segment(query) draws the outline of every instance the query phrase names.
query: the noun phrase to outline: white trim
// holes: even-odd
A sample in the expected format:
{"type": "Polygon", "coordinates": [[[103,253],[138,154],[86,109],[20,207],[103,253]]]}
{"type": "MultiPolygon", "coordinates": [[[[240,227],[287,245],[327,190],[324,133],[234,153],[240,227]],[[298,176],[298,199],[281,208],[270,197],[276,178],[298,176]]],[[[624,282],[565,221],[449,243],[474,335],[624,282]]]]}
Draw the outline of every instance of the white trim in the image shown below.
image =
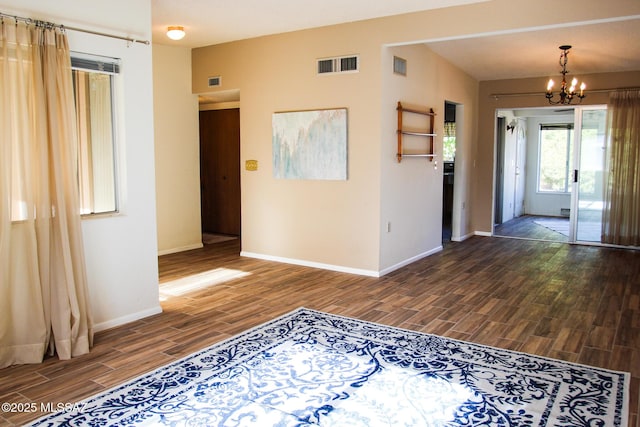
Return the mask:
{"type": "Polygon", "coordinates": [[[156,307],[111,320],[93,325],[93,331],[98,332],[115,327],[129,323],[134,321],[157,314],[162,313],[162,307],[159,305],[156,307]]]}
{"type": "Polygon", "coordinates": [[[492,237],[493,235],[493,233],[492,232],[476,231],[472,234],[475,235],[479,236],[492,237]]]}
{"type": "MultiPolygon", "coordinates": [[[[465,234],[467,235],[462,236],[458,236],[454,237],[452,235],[451,241],[457,242],[461,242],[466,240],[474,236],[475,235],[486,235],[484,234],[480,234],[478,233],[483,233],[485,232],[480,232],[476,231],[476,232],[465,234]]],[[[491,234],[486,234],[489,236],[491,236],[491,234]]]]}
{"type": "Polygon", "coordinates": [[[308,261],[268,255],[249,252],[245,251],[241,251],[240,256],[290,264],[341,272],[372,277],[381,277],[389,273],[399,269],[421,259],[442,251],[444,246],[440,246],[407,259],[380,271],[367,270],[308,261]]]}
{"type": "Polygon", "coordinates": [[[202,248],[204,246],[203,243],[198,243],[194,244],[188,245],[185,246],[158,251],[158,256],[181,252],[196,249],[202,248]]]}
{"type": "Polygon", "coordinates": [[[442,251],[444,246],[440,245],[440,246],[412,257],[385,269],[381,270],[378,277],[383,276],[394,271],[406,266],[414,262],[434,254],[442,251]]]}
{"type": "Polygon", "coordinates": [[[378,272],[370,270],[358,269],[342,266],[314,262],[310,261],[287,258],[255,253],[243,251],[241,251],[240,256],[284,263],[304,266],[340,272],[373,277],[381,277],[378,272]]]}
{"type": "Polygon", "coordinates": [[[420,43],[431,43],[456,40],[465,40],[474,38],[505,35],[516,34],[528,32],[551,30],[561,28],[569,28],[587,25],[619,22],[639,19],[640,15],[630,15],[624,16],[596,19],[573,22],[564,22],[552,24],[501,30],[492,31],[451,36],[437,37],[409,42],[400,42],[384,44],[389,47],[420,43]]]}

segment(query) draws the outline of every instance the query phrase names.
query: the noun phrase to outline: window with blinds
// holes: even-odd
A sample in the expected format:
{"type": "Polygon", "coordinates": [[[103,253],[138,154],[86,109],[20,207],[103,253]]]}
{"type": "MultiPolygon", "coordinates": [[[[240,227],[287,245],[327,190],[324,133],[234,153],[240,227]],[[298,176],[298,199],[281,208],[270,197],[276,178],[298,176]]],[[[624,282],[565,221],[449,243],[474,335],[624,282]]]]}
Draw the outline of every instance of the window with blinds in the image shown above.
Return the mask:
{"type": "Polygon", "coordinates": [[[120,72],[119,61],[109,58],[80,56],[72,56],[72,69],[76,109],[78,144],[78,174],[81,214],[88,215],[118,212],[116,163],[116,132],[114,116],[115,110],[114,94],[115,80],[120,72]]]}

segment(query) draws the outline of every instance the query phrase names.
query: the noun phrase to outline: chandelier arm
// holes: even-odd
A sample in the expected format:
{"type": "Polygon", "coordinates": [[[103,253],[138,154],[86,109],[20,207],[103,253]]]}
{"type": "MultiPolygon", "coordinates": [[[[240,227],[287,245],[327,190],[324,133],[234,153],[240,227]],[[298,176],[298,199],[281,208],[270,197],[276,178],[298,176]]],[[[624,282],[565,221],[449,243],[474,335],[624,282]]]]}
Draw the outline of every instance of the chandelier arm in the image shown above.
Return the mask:
{"type": "Polygon", "coordinates": [[[566,71],[566,62],[567,64],[566,56],[565,52],[564,52],[560,54],[559,61],[559,65],[563,68],[559,71],[562,73],[566,71]]]}

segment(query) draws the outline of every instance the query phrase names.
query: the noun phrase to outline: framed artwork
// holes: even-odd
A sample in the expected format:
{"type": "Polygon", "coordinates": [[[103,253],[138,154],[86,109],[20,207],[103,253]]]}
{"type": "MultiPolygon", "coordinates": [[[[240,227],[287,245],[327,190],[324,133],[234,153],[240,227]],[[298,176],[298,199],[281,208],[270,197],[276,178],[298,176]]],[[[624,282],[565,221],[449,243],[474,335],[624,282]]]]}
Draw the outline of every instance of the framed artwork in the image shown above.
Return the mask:
{"type": "Polygon", "coordinates": [[[273,177],[280,179],[327,180],[347,180],[347,108],[305,111],[277,112],[272,115],[273,177]]]}

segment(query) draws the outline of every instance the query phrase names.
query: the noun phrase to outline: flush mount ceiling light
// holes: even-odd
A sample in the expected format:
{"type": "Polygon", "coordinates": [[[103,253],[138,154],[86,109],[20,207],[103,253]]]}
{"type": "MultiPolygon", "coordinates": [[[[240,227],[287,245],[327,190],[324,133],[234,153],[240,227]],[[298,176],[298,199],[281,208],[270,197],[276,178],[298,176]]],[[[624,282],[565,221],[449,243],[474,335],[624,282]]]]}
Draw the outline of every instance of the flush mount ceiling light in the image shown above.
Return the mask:
{"type": "Polygon", "coordinates": [[[562,76],[562,80],[557,101],[554,97],[552,90],[554,83],[552,79],[549,80],[545,96],[548,99],[549,103],[554,105],[561,104],[571,104],[575,97],[579,99],[578,103],[581,103],[583,98],[585,97],[584,92],[586,86],[584,82],[580,83],[579,92],[575,91],[579,80],[573,77],[570,87],[566,81],[566,76],[567,72],[566,67],[568,60],[568,53],[572,46],[568,45],[563,45],[558,48],[562,51],[559,62],[562,68],[561,72],[562,76]]]}
{"type": "Polygon", "coordinates": [[[182,39],[185,35],[184,27],[182,26],[171,26],[167,27],[167,35],[170,39],[174,40],[178,40],[182,39]]]}

